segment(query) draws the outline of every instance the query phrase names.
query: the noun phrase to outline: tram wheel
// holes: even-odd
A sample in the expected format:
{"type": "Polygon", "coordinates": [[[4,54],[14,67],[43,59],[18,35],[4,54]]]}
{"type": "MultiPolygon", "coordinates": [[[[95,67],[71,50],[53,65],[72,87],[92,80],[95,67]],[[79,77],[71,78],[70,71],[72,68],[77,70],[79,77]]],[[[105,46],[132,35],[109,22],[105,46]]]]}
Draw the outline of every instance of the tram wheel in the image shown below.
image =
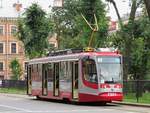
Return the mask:
{"type": "Polygon", "coordinates": [[[36,99],[38,100],[42,99],[38,96],[36,96],[36,99]]]}
{"type": "Polygon", "coordinates": [[[105,106],[107,103],[108,102],[100,102],[100,105],[105,106]]]}

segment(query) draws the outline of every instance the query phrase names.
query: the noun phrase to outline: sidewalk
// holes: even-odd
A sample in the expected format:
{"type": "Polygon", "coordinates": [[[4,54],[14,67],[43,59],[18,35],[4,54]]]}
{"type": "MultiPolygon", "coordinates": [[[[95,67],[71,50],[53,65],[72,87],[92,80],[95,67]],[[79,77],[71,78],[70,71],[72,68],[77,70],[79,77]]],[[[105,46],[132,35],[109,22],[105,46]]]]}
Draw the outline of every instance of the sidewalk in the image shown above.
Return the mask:
{"type": "MultiPolygon", "coordinates": [[[[32,97],[27,95],[21,94],[14,94],[4,93],[0,93],[0,96],[6,96],[11,97],[24,98],[30,98],[32,97]]],[[[32,98],[34,98],[33,96],[32,98]]]]}
{"type": "Polygon", "coordinates": [[[150,109],[150,104],[138,103],[127,102],[123,102],[122,100],[122,102],[114,101],[112,103],[124,105],[134,106],[145,107],[149,107],[150,109]]]}
{"type": "MultiPolygon", "coordinates": [[[[150,109],[150,104],[136,103],[126,102],[122,102],[114,101],[111,103],[125,105],[134,106],[145,107],[149,107],[150,109]]],[[[6,96],[11,97],[24,98],[34,98],[36,97],[26,95],[16,94],[0,93],[0,96],[6,96]]]]}

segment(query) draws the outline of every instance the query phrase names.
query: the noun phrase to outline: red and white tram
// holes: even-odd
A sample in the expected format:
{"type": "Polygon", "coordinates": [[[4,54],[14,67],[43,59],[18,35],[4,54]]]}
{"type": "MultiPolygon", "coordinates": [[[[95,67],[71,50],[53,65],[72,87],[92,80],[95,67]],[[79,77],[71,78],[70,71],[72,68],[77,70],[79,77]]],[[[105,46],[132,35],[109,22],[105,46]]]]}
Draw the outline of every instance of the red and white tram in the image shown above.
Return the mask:
{"type": "Polygon", "coordinates": [[[121,101],[123,98],[123,94],[122,90],[123,86],[122,81],[122,55],[120,54],[116,51],[101,51],[99,50],[91,52],[77,51],[73,50],[70,50],[66,51],[62,51],[56,52],[44,58],[40,58],[34,59],[29,61],[28,68],[27,81],[28,79],[28,95],[36,96],[39,98],[55,99],[59,99],[61,100],[66,99],[71,101],[84,102],[101,102],[105,103],[113,101],[121,101]]]}

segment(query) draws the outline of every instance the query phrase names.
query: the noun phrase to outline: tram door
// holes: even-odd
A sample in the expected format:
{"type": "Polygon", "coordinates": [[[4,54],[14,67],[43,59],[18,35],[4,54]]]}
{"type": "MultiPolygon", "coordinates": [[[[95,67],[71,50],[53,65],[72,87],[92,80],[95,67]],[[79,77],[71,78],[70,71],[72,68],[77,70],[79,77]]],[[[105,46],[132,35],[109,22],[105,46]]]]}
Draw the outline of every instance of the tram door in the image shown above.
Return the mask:
{"type": "Polygon", "coordinates": [[[31,71],[31,65],[28,65],[27,70],[27,94],[30,95],[31,95],[32,91],[31,93],[32,89],[32,84],[31,71]]]}
{"type": "Polygon", "coordinates": [[[77,62],[72,62],[72,67],[71,65],[72,70],[71,68],[72,72],[72,98],[74,99],[78,99],[78,78],[79,74],[78,76],[79,71],[78,66],[78,62],[76,61],[77,62]]]}
{"type": "Polygon", "coordinates": [[[48,96],[48,71],[47,64],[43,64],[42,67],[42,95],[46,96],[47,94],[48,96]]]}
{"type": "Polygon", "coordinates": [[[54,91],[53,89],[54,93],[53,91],[54,95],[55,96],[59,96],[59,67],[60,69],[59,63],[54,63],[54,83],[53,81],[54,85],[54,91]]]}

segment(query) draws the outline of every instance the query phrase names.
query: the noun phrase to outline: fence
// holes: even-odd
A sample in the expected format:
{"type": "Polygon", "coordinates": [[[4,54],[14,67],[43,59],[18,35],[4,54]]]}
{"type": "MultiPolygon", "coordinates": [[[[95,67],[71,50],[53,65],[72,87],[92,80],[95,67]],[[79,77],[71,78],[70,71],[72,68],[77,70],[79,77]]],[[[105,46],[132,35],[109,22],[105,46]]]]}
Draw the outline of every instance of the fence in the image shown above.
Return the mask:
{"type": "MultiPolygon", "coordinates": [[[[123,88],[124,96],[124,100],[127,101],[142,102],[150,103],[150,80],[136,80],[132,81],[124,81],[124,90],[123,88]]],[[[26,89],[26,81],[10,80],[4,80],[0,81],[0,87],[3,88],[17,88],[26,89]]]]}
{"type": "Polygon", "coordinates": [[[17,88],[26,89],[26,81],[16,80],[1,80],[0,85],[1,88],[17,88]]]}
{"type": "Polygon", "coordinates": [[[139,102],[150,103],[150,80],[136,80],[132,81],[124,81],[124,90],[123,88],[124,95],[124,99],[128,101],[139,102]]]}

